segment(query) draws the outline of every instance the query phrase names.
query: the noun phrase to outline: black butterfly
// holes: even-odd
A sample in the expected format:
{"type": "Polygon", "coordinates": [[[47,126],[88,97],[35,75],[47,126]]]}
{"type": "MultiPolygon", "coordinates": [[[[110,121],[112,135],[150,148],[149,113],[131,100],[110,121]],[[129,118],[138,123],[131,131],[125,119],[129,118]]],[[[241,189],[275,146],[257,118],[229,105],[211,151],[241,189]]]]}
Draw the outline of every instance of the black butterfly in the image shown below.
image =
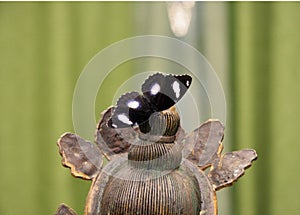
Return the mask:
{"type": "Polygon", "coordinates": [[[142,86],[142,95],[137,92],[130,92],[125,94],[120,97],[118,101],[114,112],[111,118],[108,122],[108,126],[114,128],[122,128],[132,126],[136,124],[140,125],[148,120],[153,113],[165,110],[169,108],[179,101],[183,96],[189,87],[192,81],[192,77],[188,75],[164,75],[160,73],[155,74],[150,76],[145,81],[142,86]]]}

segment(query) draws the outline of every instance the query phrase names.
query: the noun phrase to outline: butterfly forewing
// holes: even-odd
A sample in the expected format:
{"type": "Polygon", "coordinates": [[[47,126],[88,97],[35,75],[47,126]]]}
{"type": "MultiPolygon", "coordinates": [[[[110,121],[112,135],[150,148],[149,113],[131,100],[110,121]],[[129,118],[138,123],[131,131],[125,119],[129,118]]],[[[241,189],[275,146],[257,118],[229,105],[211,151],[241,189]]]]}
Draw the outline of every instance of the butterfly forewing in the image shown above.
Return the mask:
{"type": "Polygon", "coordinates": [[[142,86],[142,91],[145,98],[147,98],[155,111],[160,111],[168,109],[181,99],[189,87],[191,83],[192,78],[188,75],[184,75],[180,76],[170,75],[165,76],[162,74],[158,73],[151,76],[146,80],[142,86]]]}
{"type": "Polygon", "coordinates": [[[192,77],[188,75],[178,75],[180,76],[175,76],[176,80],[177,78],[183,86],[182,85],[182,90],[183,92],[181,96],[185,95],[184,94],[190,86],[192,81],[192,77]]]}
{"type": "Polygon", "coordinates": [[[168,94],[166,95],[170,95],[171,99],[176,103],[181,99],[186,92],[190,85],[192,80],[191,76],[187,75],[182,75],[178,76],[168,75],[165,80],[166,80],[165,86],[166,86],[165,90],[168,94]]]}

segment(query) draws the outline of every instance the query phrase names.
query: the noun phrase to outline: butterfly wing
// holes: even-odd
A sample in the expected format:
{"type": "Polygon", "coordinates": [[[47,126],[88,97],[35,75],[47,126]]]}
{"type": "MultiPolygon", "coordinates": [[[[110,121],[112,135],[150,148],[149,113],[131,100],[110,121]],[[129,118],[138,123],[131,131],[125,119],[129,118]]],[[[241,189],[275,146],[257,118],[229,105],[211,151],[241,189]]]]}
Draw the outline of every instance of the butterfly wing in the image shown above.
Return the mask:
{"type": "Polygon", "coordinates": [[[192,80],[192,77],[188,75],[182,75],[178,76],[174,75],[168,75],[166,76],[160,73],[156,73],[147,79],[142,86],[142,90],[144,97],[148,100],[152,107],[155,111],[161,111],[165,110],[169,108],[178,102],[183,96],[186,92],[190,85],[192,80]]]}
{"type": "Polygon", "coordinates": [[[146,80],[142,86],[143,95],[141,95],[137,92],[132,92],[122,95],[118,101],[116,108],[111,118],[108,122],[108,126],[114,128],[123,128],[135,125],[136,124],[141,124],[147,121],[152,113],[168,109],[181,99],[189,87],[192,80],[191,76],[187,75],[178,76],[172,75],[168,75],[166,76],[160,73],[158,73],[151,76],[146,80]]]}
{"type": "Polygon", "coordinates": [[[177,75],[179,76],[168,75],[171,76],[171,84],[172,83],[171,85],[174,92],[174,101],[176,101],[176,102],[180,100],[186,92],[190,86],[192,81],[192,77],[188,75],[177,75]],[[179,91],[177,92],[176,88],[176,79],[174,83],[173,81],[175,77],[179,82],[178,83],[179,87],[179,91]]]}
{"type": "Polygon", "coordinates": [[[135,125],[136,123],[139,124],[147,120],[153,112],[148,101],[141,95],[137,92],[132,92],[124,94],[120,97],[117,103],[117,105],[113,114],[111,118],[108,122],[108,126],[114,128],[123,128],[135,125]]]}

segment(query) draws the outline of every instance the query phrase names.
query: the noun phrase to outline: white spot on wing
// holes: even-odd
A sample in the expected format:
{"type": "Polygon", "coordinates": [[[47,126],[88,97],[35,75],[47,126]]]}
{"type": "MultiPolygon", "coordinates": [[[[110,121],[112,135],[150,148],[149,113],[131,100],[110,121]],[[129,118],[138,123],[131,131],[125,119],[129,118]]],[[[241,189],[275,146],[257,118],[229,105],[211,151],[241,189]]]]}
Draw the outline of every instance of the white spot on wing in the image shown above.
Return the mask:
{"type": "Polygon", "coordinates": [[[178,82],[176,81],[174,81],[172,85],[173,90],[175,94],[176,98],[179,98],[180,94],[180,86],[178,82]]]}
{"type": "Polygon", "coordinates": [[[189,86],[190,85],[190,81],[188,79],[186,82],[186,86],[189,86]]]}
{"type": "Polygon", "coordinates": [[[156,95],[160,90],[160,85],[157,83],[155,83],[151,88],[150,92],[151,92],[152,95],[156,95]]]}
{"type": "Polygon", "coordinates": [[[127,104],[129,108],[135,109],[139,107],[139,105],[140,105],[138,101],[136,101],[132,100],[134,101],[129,101],[127,104]]]}
{"type": "Polygon", "coordinates": [[[131,125],[133,124],[125,114],[119,114],[117,117],[120,121],[126,124],[131,125]]]}

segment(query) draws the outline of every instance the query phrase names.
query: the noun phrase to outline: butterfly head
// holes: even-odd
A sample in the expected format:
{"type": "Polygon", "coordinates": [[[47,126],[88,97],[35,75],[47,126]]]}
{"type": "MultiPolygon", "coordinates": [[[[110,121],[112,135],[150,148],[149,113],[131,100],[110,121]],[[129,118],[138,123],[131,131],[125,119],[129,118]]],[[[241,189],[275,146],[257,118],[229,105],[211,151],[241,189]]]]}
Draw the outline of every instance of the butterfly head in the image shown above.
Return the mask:
{"type": "Polygon", "coordinates": [[[142,86],[142,94],[135,92],[130,92],[125,94],[120,97],[118,101],[114,112],[111,118],[108,122],[108,126],[114,128],[123,128],[138,125],[142,133],[147,133],[151,131],[164,129],[157,124],[161,124],[163,122],[157,123],[153,123],[156,121],[155,118],[160,115],[160,112],[168,109],[177,103],[183,96],[191,85],[192,77],[188,75],[164,75],[160,73],[156,73],[146,79],[142,86]]]}

